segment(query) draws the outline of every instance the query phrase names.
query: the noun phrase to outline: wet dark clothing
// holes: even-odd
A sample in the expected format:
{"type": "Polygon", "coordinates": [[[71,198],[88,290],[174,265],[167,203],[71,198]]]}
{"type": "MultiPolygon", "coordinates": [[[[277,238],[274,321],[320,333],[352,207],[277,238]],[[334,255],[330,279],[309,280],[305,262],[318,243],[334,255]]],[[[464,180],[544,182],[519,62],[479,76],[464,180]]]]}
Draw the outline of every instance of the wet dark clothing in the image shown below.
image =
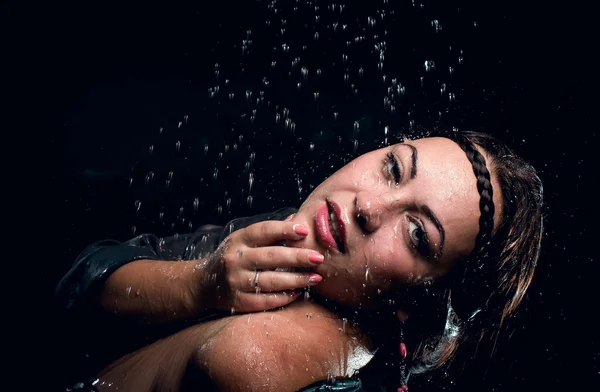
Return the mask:
{"type": "MultiPolygon", "coordinates": [[[[101,287],[109,276],[120,267],[130,262],[141,259],[166,260],[187,260],[200,259],[215,251],[221,242],[232,232],[258,222],[268,220],[282,220],[298,210],[291,208],[283,208],[273,212],[235,219],[223,226],[204,226],[192,233],[160,239],[153,234],[143,234],[123,243],[113,240],[103,240],[90,245],[78,256],[72,267],[59,283],[55,293],[55,298],[58,306],[63,312],[72,337],[85,349],[86,367],[85,372],[88,379],[96,374],[111,362],[128,353],[179,330],[187,325],[224,316],[223,314],[206,314],[197,319],[167,327],[161,326],[145,328],[141,333],[139,327],[106,315],[100,316],[91,312],[90,300],[99,295],[101,287]]],[[[312,392],[331,390],[336,391],[384,391],[378,386],[368,387],[359,377],[330,383],[320,382],[303,389],[312,392]]],[[[90,382],[77,384],[71,391],[85,391],[94,390],[90,382]]],[[[211,390],[205,386],[211,381],[207,378],[199,381],[203,390],[211,390]]]]}

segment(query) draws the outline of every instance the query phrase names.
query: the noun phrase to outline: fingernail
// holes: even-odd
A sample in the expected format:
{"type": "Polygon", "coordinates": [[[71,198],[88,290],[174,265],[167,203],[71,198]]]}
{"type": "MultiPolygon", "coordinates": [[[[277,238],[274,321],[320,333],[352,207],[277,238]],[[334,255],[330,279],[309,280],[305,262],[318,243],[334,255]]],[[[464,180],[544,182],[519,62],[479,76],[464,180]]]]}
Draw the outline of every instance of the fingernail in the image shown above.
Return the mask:
{"type": "Polygon", "coordinates": [[[318,283],[322,281],[322,276],[318,274],[310,274],[309,277],[309,284],[313,285],[318,283]]]}
{"type": "Polygon", "coordinates": [[[318,253],[311,253],[309,256],[309,261],[310,261],[314,263],[321,263],[324,261],[324,257],[322,254],[318,253]]]}
{"type": "Polygon", "coordinates": [[[307,227],[303,225],[297,224],[296,223],[293,227],[293,229],[297,234],[304,235],[308,235],[309,232],[307,227]]]}

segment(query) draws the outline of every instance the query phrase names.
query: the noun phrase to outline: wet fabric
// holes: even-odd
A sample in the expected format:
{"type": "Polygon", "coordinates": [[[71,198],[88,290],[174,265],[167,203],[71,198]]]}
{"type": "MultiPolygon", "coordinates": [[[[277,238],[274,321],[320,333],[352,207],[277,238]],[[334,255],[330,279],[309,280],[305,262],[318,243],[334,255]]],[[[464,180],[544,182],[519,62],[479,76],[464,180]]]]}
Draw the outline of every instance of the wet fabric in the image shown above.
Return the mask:
{"type": "MultiPolygon", "coordinates": [[[[183,325],[151,328],[140,334],[136,326],[119,323],[108,316],[99,316],[90,311],[90,300],[99,294],[101,287],[109,276],[120,267],[135,260],[146,259],[171,261],[200,259],[212,253],[226,237],[234,231],[265,220],[283,220],[298,210],[292,208],[283,208],[276,211],[232,220],[224,226],[206,225],[191,233],[164,238],[160,238],[151,234],[143,234],[124,242],[113,240],[101,240],[86,247],[76,259],[72,267],[60,281],[55,292],[56,305],[63,312],[73,333],[80,336],[80,343],[85,349],[84,357],[89,364],[82,379],[89,379],[110,362],[129,352],[152,342],[157,338],[174,332],[183,325]]],[[[305,392],[332,391],[383,391],[379,385],[369,387],[358,377],[327,382],[318,382],[301,390],[305,392]]],[[[92,383],[78,383],[68,390],[87,391],[95,390],[92,383]]],[[[217,314],[206,314],[199,319],[188,321],[187,324],[222,317],[217,314]]]]}

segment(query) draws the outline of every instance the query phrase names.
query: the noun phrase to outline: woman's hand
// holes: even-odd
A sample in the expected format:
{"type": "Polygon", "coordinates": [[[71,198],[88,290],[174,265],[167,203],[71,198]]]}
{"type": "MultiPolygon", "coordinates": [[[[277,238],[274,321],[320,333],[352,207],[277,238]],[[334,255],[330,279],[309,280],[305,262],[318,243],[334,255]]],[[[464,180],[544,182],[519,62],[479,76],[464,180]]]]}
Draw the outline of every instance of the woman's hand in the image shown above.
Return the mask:
{"type": "Polygon", "coordinates": [[[240,312],[251,312],[265,310],[287,305],[295,300],[301,294],[297,289],[314,285],[323,280],[319,274],[308,272],[289,272],[293,269],[313,268],[323,261],[324,256],[314,250],[281,246],[287,241],[298,241],[308,234],[308,227],[287,221],[268,221],[260,222],[234,232],[225,239],[214,253],[205,260],[205,268],[203,268],[200,295],[205,308],[216,308],[222,310],[232,310],[240,312]]]}

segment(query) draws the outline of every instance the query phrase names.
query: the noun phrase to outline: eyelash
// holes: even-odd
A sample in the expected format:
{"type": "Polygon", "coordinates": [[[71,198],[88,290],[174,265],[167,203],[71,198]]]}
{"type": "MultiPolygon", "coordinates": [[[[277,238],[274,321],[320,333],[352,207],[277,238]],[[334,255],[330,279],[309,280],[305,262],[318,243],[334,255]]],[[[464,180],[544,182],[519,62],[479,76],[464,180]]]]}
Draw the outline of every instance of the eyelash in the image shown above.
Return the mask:
{"type": "Polygon", "coordinates": [[[397,186],[400,182],[402,177],[402,173],[400,169],[400,166],[395,156],[391,151],[386,154],[386,159],[384,159],[384,163],[385,169],[394,179],[397,186]],[[392,168],[389,167],[390,163],[392,166],[392,168]]]}
{"type": "MultiPolygon", "coordinates": [[[[409,218],[408,233],[409,237],[413,245],[413,248],[421,255],[425,258],[428,258],[430,254],[429,239],[426,231],[420,221],[411,217],[409,218]],[[413,237],[411,227],[410,229],[411,223],[417,226],[418,230],[423,234],[420,236],[421,240],[418,245],[413,237]]],[[[401,182],[402,176],[402,172],[399,164],[394,154],[391,151],[387,153],[383,163],[386,172],[393,177],[397,186],[401,182]]]]}

